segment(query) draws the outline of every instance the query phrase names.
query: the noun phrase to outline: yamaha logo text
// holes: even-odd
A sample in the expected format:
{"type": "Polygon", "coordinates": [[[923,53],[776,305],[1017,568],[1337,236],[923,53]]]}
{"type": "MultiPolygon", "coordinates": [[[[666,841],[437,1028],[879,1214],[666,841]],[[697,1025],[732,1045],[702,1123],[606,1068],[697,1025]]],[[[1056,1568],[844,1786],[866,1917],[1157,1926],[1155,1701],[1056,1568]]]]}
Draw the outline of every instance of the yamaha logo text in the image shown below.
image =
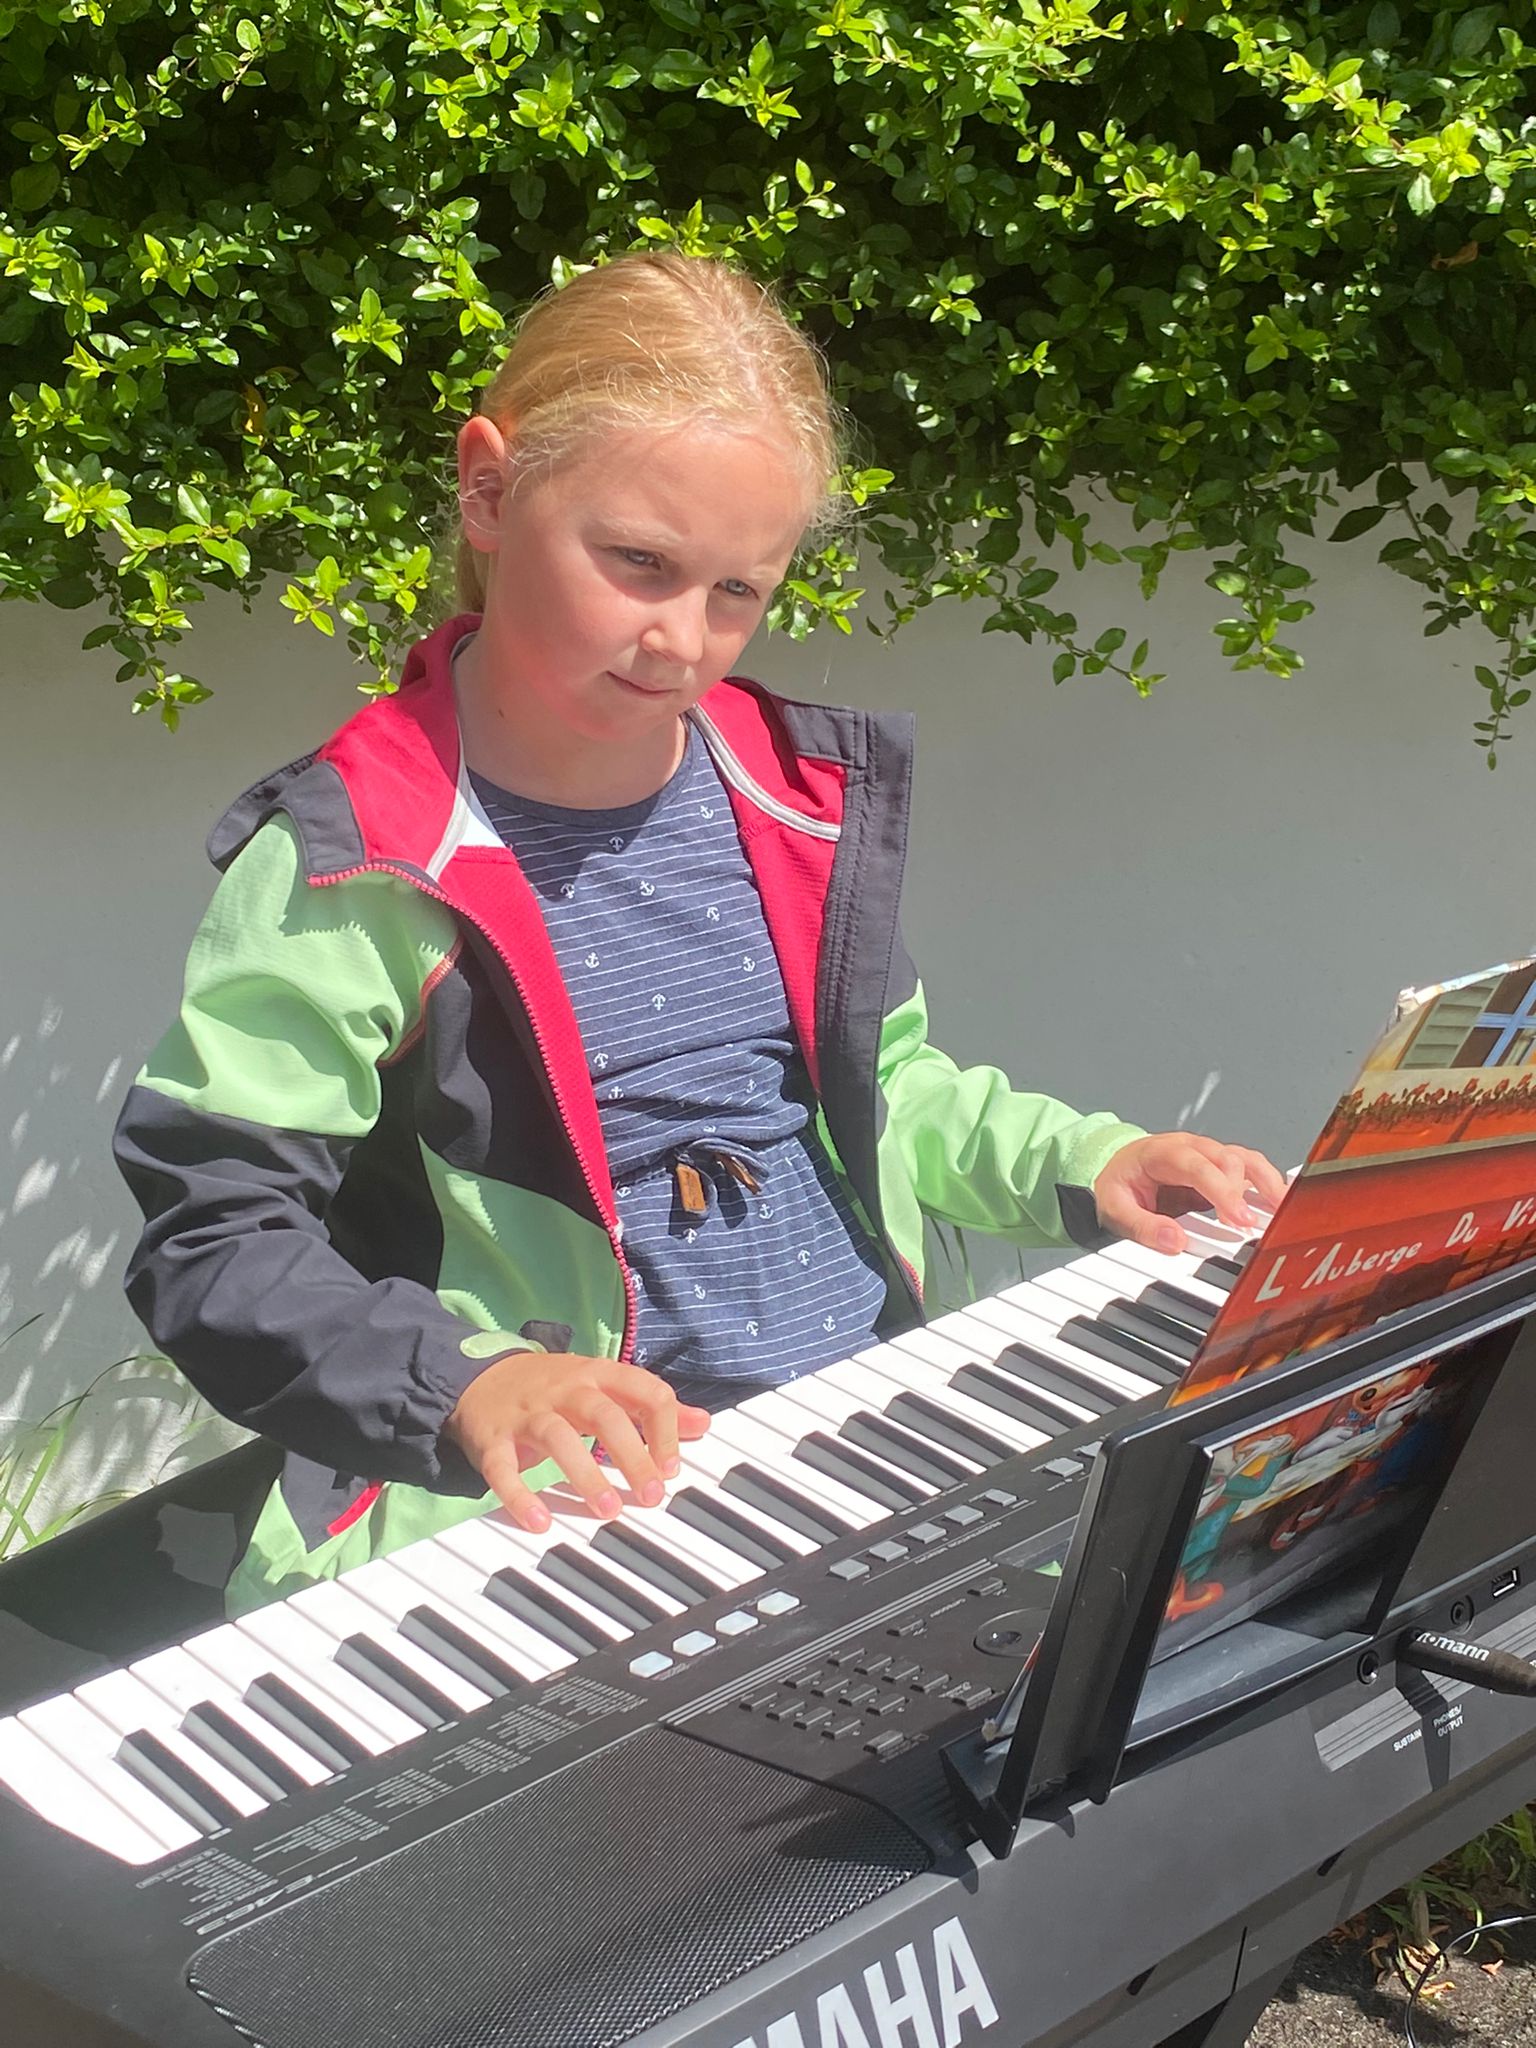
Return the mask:
{"type": "Polygon", "coordinates": [[[858,1976],[836,1984],[805,2005],[770,2022],[765,2032],[742,2039],[735,2048],[955,2048],[996,2024],[999,2014],[958,1917],[937,1926],[924,1953],[913,1943],[899,1949],[888,1965],[876,1961],[858,1976]]]}

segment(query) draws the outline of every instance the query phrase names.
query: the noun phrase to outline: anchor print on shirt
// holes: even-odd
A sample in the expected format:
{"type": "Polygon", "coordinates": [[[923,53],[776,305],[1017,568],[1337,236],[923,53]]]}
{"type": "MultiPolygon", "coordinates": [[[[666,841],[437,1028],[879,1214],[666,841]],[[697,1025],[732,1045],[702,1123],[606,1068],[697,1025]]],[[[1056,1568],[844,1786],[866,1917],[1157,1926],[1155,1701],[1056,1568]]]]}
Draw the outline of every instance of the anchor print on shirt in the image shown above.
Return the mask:
{"type": "Polygon", "coordinates": [[[649,881],[642,881],[639,885],[639,892],[642,898],[649,898],[655,895],[655,884],[649,881]]]}

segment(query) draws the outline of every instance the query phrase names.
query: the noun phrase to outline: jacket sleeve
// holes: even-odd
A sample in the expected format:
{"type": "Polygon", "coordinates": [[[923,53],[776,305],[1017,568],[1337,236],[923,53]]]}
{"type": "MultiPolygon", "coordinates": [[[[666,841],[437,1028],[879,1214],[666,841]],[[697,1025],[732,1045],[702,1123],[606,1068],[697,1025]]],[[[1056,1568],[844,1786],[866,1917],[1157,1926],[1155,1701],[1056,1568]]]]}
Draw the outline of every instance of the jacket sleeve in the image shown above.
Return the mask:
{"type": "Polygon", "coordinates": [[[887,1123],[881,1147],[893,1146],[922,1212],[951,1225],[996,1234],[1024,1246],[1104,1242],[1089,1189],[1113,1153],[1144,1132],[1107,1112],[1082,1114],[1050,1096],[1013,1090],[1005,1073],[992,1066],[962,1068],[928,1041],[926,1004],[921,984],[911,977],[912,993],[889,1012],[882,1027],[878,1072],[887,1123]]]}
{"type": "Polygon", "coordinates": [[[116,1124],[114,1155],[147,1220],[126,1276],[129,1299],[154,1340],[223,1415],[320,1464],[373,1480],[398,1480],[453,1494],[479,1494],[484,1482],[439,1432],[464,1388],[495,1356],[532,1346],[516,1334],[478,1331],[446,1310],[430,1287],[402,1276],[369,1280],[331,1245],[325,1221],[354,1149],[372,1129],[381,1109],[380,1065],[417,1024],[423,980],[454,943],[452,920],[434,904],[389,877],[365,876],[314,890],[304,880],[293,827],[279,815],[259,828],[224,876],[190,949],[180,1014],[137,1078],[116,1124]]]}

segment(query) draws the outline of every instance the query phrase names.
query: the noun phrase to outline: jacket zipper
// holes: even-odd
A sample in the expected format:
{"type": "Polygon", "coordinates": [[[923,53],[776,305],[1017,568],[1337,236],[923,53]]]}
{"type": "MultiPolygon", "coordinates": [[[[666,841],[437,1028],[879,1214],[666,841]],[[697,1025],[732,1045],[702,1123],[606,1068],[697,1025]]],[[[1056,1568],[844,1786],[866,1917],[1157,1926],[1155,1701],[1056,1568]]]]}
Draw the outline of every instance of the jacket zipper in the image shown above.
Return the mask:
{"type": "Polygon", "coordinates": [[[571,1126],[566,1104],[550,1064],[546,1044],[518,974],[496,939],[478,920],[472,919],[444,892],[421,882],[415,875],[386,862],[369,862],[324,876],[309,878],[311,886],[327,886],[367,873],[384,873],[401,880],[449,909],[455,917],[473,925],[491,947],[522,1002],[561,1119],[597,1214],[603,1219],[605,1231],[619,1269],[625,1297],[625,1320],[619,1355],[620,1362],[630,1362],[638,1311],[634,1278],[622,1252],[620,1230],[606,1219],[601,1198],[585,1160],[571,1135],[571,1126]]]}

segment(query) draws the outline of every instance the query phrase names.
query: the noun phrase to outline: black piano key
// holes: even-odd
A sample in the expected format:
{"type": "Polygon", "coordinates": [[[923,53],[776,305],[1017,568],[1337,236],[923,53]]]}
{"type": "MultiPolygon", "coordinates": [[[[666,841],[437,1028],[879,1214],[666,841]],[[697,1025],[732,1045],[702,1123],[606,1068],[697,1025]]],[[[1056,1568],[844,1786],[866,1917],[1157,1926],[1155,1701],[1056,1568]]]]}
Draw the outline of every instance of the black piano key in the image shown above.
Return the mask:
{"type": "Polygon", "coordinates": [[[1001,1349],[992,1362],[992,1369],[1018,1378],[1023,1385],[1047,1397],[1056,1396],[1095,1417],[1104,1415],[1119,1404],[1118,1398],[1107,1391],[1102,1380],[1093,1376],[1087,1368],[1055,1359],[1025,1343],[1012,1343],[1001,1349]]]}
{"type": "Polygon", "coordinates": [[[823,1472],[878,1505],[895,1511],[929,1498],[929,1491],[879,1466],[871,1456],[819,1430],[811,1430],[795,1445],[793,1456],[812,1469],[823,1472]]]}
{"type": "Polygon", "coordinates": [[[306,1781],[215,1702],[202,1702],[187,1712],[181,1724],[183,1734],[260,1797],[274,1802],[306,1788],[306,1781]]]}
{"type": "Polygon", "coordinates": [[[1061,1433],[1071,1426],[1071,1418],[1025,1390],[1018,1381],[985,1367],[968,1365],[955,1374],[950,1383],[955,1390],[1050,1437],[1061,1433]]]}
{"type": "Polygon", "coordinates": [[[859,1411],[840,1424],[838,1434],[854,1445],[878,1455],[937,1490],[944,1490],[974,1476],[972,1469],[873,1411],[859,1411]]]}
{"type": "Polygon", "coordinates": [[[525,1688],[528,1682],[518,1670],[496,1655],[489,1647],[425,1602],[405,1613],[397,1624],[400,1637],[432,1655],[462,1679],[496,1699],[525,1688]]]}
{"type": "Polygon", "coordinates": [[[277,1675],[256,1679],[244,1694],[246,1705],[265,1718],[330,1772],[335,1775],[368,1758],[370,1752],[333,1719],[277,1675]]]}
{"type": "Polygon", "coordinates": [[[1208,1332],[1217,1312],[1217,1306],[1170,1281],[1152,1281],[1137,1297],[1142,1303],[1159,1308],[1199,1333],[1208,1332]]]}
{"type": "Polygon", "coordinates": [[[155,1735],[142,1731],[127,1735],[117,1750],[117,1761],[124,1769],[203,1835],[238,1824],[242,1817],[237,1809],[211,1788],[155,1735]]]}
{"type": "Polygon", "coordinates": [[[1118,1296],[1101,1306],[1094,1319],[1107,1327],[1143,1337],[1170,1355],[1186,1362],[1192,1358],[1200,1342],[1200,1336],[1173,1317],[1143,1301],[1118,1296]]]}
{"type": "Polygon", "coordinates": [[[795,1560],[801,1554],[761,1525],[740,1514],[723,1501],[686,1486],[673,1493],[666,1511],[688,1526],[712,1538],[741,1559],[768,1571],[795,1560]]]}
{"type": "Polygon", "coordinates": [[[670,1617],[668,1609],[647,1598],[611,1572],[596,1559],[562,1542],[545,1553],[537,1568],[556,1584],[564,1586],[626,1629],[636,1633],[670,1617]]]}
{"type": "Polygon", "coordinates": [[[593,1548],[603,1553],[670,1598],[687,1608],[711,1597],[721,1589],[696,1570],[630,1524],[615,1522],[605,1524],[593,1537],[593,1548]]]}
{"type": "Polygon", "coordinates": [[[372,1637],[360,1632],[342,1640],[333,1656],[337,1666],[354,1676],[423,1728],[434,1729],[458,1718],[459,1709],[443,1693],[372,1637]]]}
{"type": "Polygon", "coordinates": [[[893,1420],[904,1423],[919,1434],[985,1467],[1015,1455],[1015,1446],[969,1422],[956,1418],[926,1396],[905,1391],[886,1405],[885,1414],[893,1420]]]}
{"type": "Polygon", "coordinates": [[[830,1543],[850,1533],[849,1525],[836,1520],[769,1473],[745,1464],[732,1467],[720,1480],[721,1488],[820,1546],[830,1543]]]}
{"type": "Polygon", "coordinates": [[[485,1595],[538,1633],[579,1657],[606,1646],[612,1638],[553,1594],[513,1567],[504,1567],[491,1575],[483,1590],[485,1595]]]}
{"type": "Polygon", "coordinates": [[[1182,1368],[1163,1351],[1144,1339],[1104,1328],[1088,1315],[1068,1317],[1059,1332],[1062,1342],[1072,1344],[1092,1354],[1161,1384],[1175,1384],[1182,1376],[1182,1368]]]}
{"type": "Polygon", "coordinates": [[[1208,1258],[1197,1268],[1196,1277],[1206,1284],[1229,1292],[1239,1278],[1250,1254],[1249,1249],[1245,1247],[1241,1253],[1232,1256],[1214,1255],[1208,1258]]]}

